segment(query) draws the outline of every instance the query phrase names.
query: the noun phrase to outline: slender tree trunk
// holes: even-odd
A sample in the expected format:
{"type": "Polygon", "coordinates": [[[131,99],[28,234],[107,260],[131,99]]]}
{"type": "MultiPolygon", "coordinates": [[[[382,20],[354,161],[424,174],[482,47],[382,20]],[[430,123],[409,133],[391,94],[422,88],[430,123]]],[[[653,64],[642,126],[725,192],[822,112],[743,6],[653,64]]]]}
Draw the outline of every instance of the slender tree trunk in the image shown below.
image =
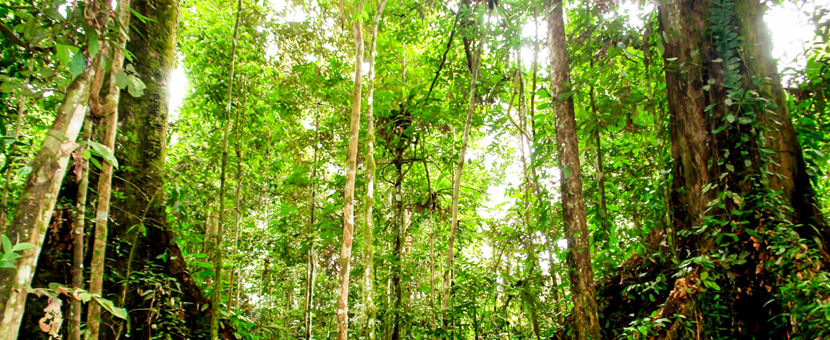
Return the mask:
{"type": "Polygon", "coordinates": [[[569,93],[571,89],[569,64],[564,23],[563,4],[562,0],[552,0],[547,11],[547,16],[551,57],[551,86],[556,124],[556,133],[557,151],[561,172],[561,190],[562,216],[569,248],[567,258],[570,269],[571,295],[574,307],[574,327],[577,339],[600,339],[600,325],[598,319],[598,308],[593,283],[593,272],[583,196],[573,99],[569,93]]]}
{"type": "Polygon", "coordinates": [[[374,194],[376,165],[374,155],[375,132],[373,111],[374,107],[374,59],[377,52],[376,47],[379,23],[387,0],[379,0],[377,11],[372,29],[372,34],[368,57],[368,65],[369,69],[368,80],[367,112],[366,116],[367,124],[367,154],[366,158],[367,174],[367,186],[364,232],[364,248],[363,305],[365,310],[367,339],[375,340],[375,328],[377,313],[377,309],[375,305],[374,282],[374,252],[373,219],[374,194]]]}
{"type": "MultiPolygon", "coordinates": [[[[73,258],[72,281],[72,287],[76,289],[83,289],[84,238],[85,216],[89,177],[89,163],[87,159],[82,162],[82,168],[81,177],[78,186],[78,192],[76,200],[76,207],[72,230],[73,244],[73,258]]],[[[71,301],[71,318],[69,340],[81,340],[82,302],[76,298],[71,301]]],[[[84,123],[83,134],[84,140],[89,141],[92,134],[92,119],[88,116],[84,123]]]]}
{"type": "Polygon", "coordinates": [[[30,164],[32,170],[23,188],[18,205],[11,223],[6,231],[6,235],[14,242],[26,242],[34,244],[35,248],[20,252],[21,257],[15,263],[17,268],[0,270],[0,305],[4,309],[0,325],[0,338],[7,340],[16,340],[24,312],[27,293],[26,287],[31,284],[37,262],[51,218],[71,153],[78,146],[75,142],[83,123],[90,91],[89,83],[94,76],[94,70],[88,67],[86,71],[74,79],[66,89],[64,98],[58,109],[57,115],[38,153],[30,164]]]}
{"type": "MultiPolygon", "coordinates": [[[[458,204],[463,170],[471,125],[472,117],[475,111],[477,94],[477,85],[480,69],[480,63],[484,42],[487,36],[489,29],[489,21],[487,25],[483,30],[477,48],[474,60],[469,61],[472,66],[471,71],[471,79],[467,110],[461,148],[456,168],[453,184],[453,193],[451,207],[451,228],[447,246],[446,265],[443,281],[443,288],[442,309],[446,314],[450,308],[451,296],[452,273],[454,257],[454,243],[458,226],[458,204]]],[[[491,17],[492,11],[492,7],[487,15],[491,17]]]]}
{"type": "MultiPolygon", "coordinates": [[[[599,197],[598,198],[597,214],[599,218],[600,226],[600,233],[601,237],[597,238],[607,247],[611,237],[610,224],[607,215],[605,184],[603,165],[601,141],[601,133],[602,125],[596,102],[595,89],[592,81],[589,85],[589,100],[592,118],[596,123],[596,129],[593,134],[595,142],[595,165],[597,173],[597,185],[599,197]]],[[[591,7],[591,1],[586,1],[585,6],[586,14],[588,18],[588,32],[587,34],[588,54],[593,56],[593,40],[592,36],[593,32],[593,13],[591,7]]],[[[593,70],[595,65],[594,58],[589,59],[590,69],[593,70]]]]}
{"type": "MultiPolygon", "coordinates": [[[[349,281],[354,223],[354,192],[356,175],[359,127],[360,123],[361,96],[362,84],[362,68],[364,47],[360,20],[354,20],[353,30],[355,45],[355,76],[350,123],[349,144],[347,159],[347,167],[344,197],[343,238],[340,257],[340,284],[336,315],[339,340],[346,340],[348,336],[348,303],[349,281]]],[[[357,17],[362,11],[362,1],[355,12],[357,17]]]]}
{"type": "MultiPolygon", "coordinates": [[[[392,280],[394,305],[392,307],[393,319],[391,324],[392,330],[390,340],[400,340],[400,317],[402,305],[402,290],[401,277],[402,265],[403,241],[405,230],[404,223],[403,196],[402,183],[404,178],[403,167],[403,151],[405,146],[398,148],[396,157],[393,161],[395,167],[396,175],[394,186],[393,208],[394,214],[393,222],[394,234],[394,262],[392,268],[392,280]]],[[[406,144],[405,138],[400,137],[399,140],[406,144]]]]}
{"type": "MultiPolygon", "coordinates": [[[[236,256],[238,252],[239,231],[241,215],[240,208],[240,200],[242,183],[241,181],[242,177],[241,170],[241,153],[237,142],[236,152],[238,164],[237,173],[237,185],[235,197],[235,222],[232,258],[237,261],[236,256]]],[[[237,265],[234,265],[231,269],[229,285],[230,289],[228,296],[229,296],[228,309],[234,308],[237,302],[234,298],[234,285],[237,265]]]]}
{"type": "Polygon", "coordinates": [[[226,100],[226,107],[222,148],[222,155],[220,175],[219,210],[218,215],[217,232],[214,247],[214,262],[215,272],[213,286],[211,328],[211,339],[215,340],[219,340],[219,321],[221,316],[222,292],[222,270],[224,257],[223,254],[223,239],[225,216],[225,196],[226,172],[228,153],[228,145],[233,95],[233,88],[235,60],[240,19],[242,7],[242,0],[239,0],[237,4],[237,12],[234,27],[228,83],[228,88],[226,100]]]}
{"type": "MultiPolygon", "coordinates": [[[[96,220],[93,247],[93,255],[91,267],[90,293],[102,295],[104,270],[105,266],[108,228],[107,224],[109,218],[113,171],[114,164],[107,161],[102,164],[102,169],[98,179],[96,220]]],[[[124,55],[124,47],[128,34],[128,26],[121,26],[118,32],[118,38],[112,45],[113,55],[109,72],[110,77],[104,110],[106,129],[103,143],[114,156],[118,117],[118,104],[120,97],[120,91],[116,80],[118,72],[122,70],[124,55]]],[[[89,303],[87,318],[87,329],[86,340],[97,340],[99,336],[101,307],[98,303],[89,303]]],[[[118,4],[118,23],[128,23],[130,18],[129,8],[130,0],[120,0],[118,4]]]]}
{"type": "Polygon", "coordinates": [[[320,142],[319,135],[319,104],[315,116],[315,135],[313,151],[313,160],[312,181],[310,209],[310,220],[308,233],[309,243],[309,249],[307,255],[307,266],[306,285],[304,309],[305,340],[311,340],[312,334],[312,314],[311,310],[312,306],[314,291],[314,285],[316,278],[316,273],[317,253],[315,249],[317,234],[315,228],[316,189],[317,187],[317,165],[318,161],[317,154],[320,142]]]}
{"type": "Polygon", "coordinates": [[[240,118],[240,112],[244,111],[247,103],[247,93],[243,98],[243,106],[237,111],[235,121],[235,151],[237,158],[236,190],[234,207],[235,213],[235,222],[233,248],[233,252],[232,257],[235,263],[231,270],[229,285],[230,289],[229,296],[228,310],[232,309],[238,301],[234,299],[234,281],[237,267],[236,262],[238,262],[237,258],[241,213],[240,200],[242,184],[242,161],[240,141],[241,126],[239,116],[240,118]]]}

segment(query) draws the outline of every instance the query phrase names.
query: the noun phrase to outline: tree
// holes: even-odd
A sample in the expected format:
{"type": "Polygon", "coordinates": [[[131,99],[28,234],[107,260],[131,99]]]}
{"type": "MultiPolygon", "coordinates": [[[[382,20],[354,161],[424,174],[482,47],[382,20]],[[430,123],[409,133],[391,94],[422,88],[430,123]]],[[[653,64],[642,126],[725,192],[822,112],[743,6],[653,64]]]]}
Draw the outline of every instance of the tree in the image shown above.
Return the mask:
{"type": "MultiPolygon", "coordinates": [[[[354,192],[357,162],[358,138],[360,123],[360,116],[362,81],[362,68],[364,47],[361,24],[357,17],[362,11],[362,1],[356,11],[353,26],[355,48],[354,75],[354,88],[352,96],[352,104],[348,147],[346,180],[344,194],[343,221],[343,232],[340,256],[340,283],[337,307],[338,340],[346,340],[348,336],[348,302],[349,280],[354,223],[354,192]]],[[[343,17],[343,6],[341,1],[341,17],[343,17]]]]}
{"type": "Polygon", "coordinates": [[[550,58],[551,68],[551,90],[555,115],[557,152],[561,171],[561,201],[565,235],[568,242],[567,257],[573,305],[575,339],[600,339],[601,330],[597,312],[598,307],[593,282],[593,272],[583,196],[581,173],[578,150],[577,132],[574,114],[574,105],[571,90],[569,58],[565,32],[563,1],[552,0],[547,11],[548,35],[551,54],[550,58]]]}
{"type": "MultiPolygon", "coordinates": [[[[130,4],[129,0],[119,0],[117,7],[117,39],[113,41],[110,47],[112,51],[112,58],[110,62],[108,91],[102,107],[98,98],[101,81],[97,80],[93,86],[90,106],[96,115],[105,117],[105,124],[104,145],[111,154],[115,147],[118,117],[118,105],[120,97],[119,74],[123,74],[124,48],[128,34],[127,29],[130,17],[129,8],[130,4]]],[[[108,228],[107,227],[110,209],[111,186],[115,159],[109,159],[102,166],[101,172],[98,178],[98,196],[95,223],[95,231],[92,251],[90,293],[102,295],[108,228]]],[[[101,310],[100,304],[96,302],[89,305],[87,316],[87,328],[86,339],[95,340],[99,339],[101,310]]],[[[104,73],[99,70],[96,76],[103,78],[104,73]]],[[[83,214],[79,218],[84,219],[83,214]]]]}
{"type": "Polygon", "coordinates": [[[222,301],[222,275],[224,238],[225,206],[225,189],[229,134],[231,123],[230,117],[232,108],[233,94],[234,68],[240,17],[242,10],[242,0],[238,0],[237,8],[237,12],[232,39],[232,44],[227,96],[224,124],[224,130],[222,142],[222,157],[220,171],[219,213],[218,229],[213,246],[215,271],[213,289],[213,305],[211,321],[211,339],[215,340],[219,339],[219,324],[221,313],[219,307],[222,301]]]}
{"type": "MultiPolygon", "coordinates": [[[[186,270],[186,263],[172,232],[168,227],[168,219],[165,211],[164,188],[166,174],[165,157],[167,152],[169,77],[174,65],[176,33],[179,9],[177,1],[148,1],[134,0],[131,8],[141,16],[133,16],[130,21],[130,38],[126,46],[134,55],[132,65],[146,86],[141,97],[122,96],[118,105],[120,132],[114,155],[119,159],[119,170],[113,177],[112,190],[115,194],[112,199],[111,218],[113,226],[109,231],[108,242],[127,244],[127,251],[117,254],[110,271],[124,278],[129,278],[133,275],[161,272],[172,278],[173,283],[179,285],[180,289],[170,291],[174,296],[195,306],[184,311],[184,319],[194,327],[189,331],[196,334],[209,330],[210,301],[203,297],[200,290],[186,270]]],[[[136,280],[125,280],[114,284],[108,283],[104,290],[117,291],[119,304],[128,310],[132,328],[128,328],[122,323],[111,332],[102,333],[101,338],[112,339],[129,333],[133,336],[149,338],[153,332],[151,325],[138,321],[150,319],[153,315],[146,307],[153,295],[141,296],[137,291],[150,289],[136,280]]],[[[171,282],[157,282],[164,287],[171,282]]]]}
{"type": "MultiPolygon", "coordinates": [[[[469,94],[467,97],[467,106],[465,122],[462,138],[462,142],[453,179],[453,193],[451,207],[451,228],[447,246],[446,265],[444,274],[443,287],[442,308],[446,314],[450,307],[451,297],[452,275],[454,256],[454,242],[458,227],[458,203],[460,194],[461,182],[465,160],[472,118],[476,110],[477,90],[477,83],[480,72],[480,66],[483,46],[489,30],[489,25],[485,28],[483,28],[480,39],[477,45],[474,57],[470,60],[468,54],[468,63],[471,67],[470,72],[471,76],[469,94]]],[[[492,5],[488,13],[488,17],[492,15],[492,5]]]]}
{"type": "MultiPolygon", "coordinates": [[[[90,64],[85,50],[77,51],[82,69],[74,74],[65,94],[54,121],[37,155],[30,165],[32,170],[22,191],[20,199],[11,224],[4,233],[8,238],[19,243],[28,243],[35,246],[24,250],[11,268],[1,269],[7,273],[0,275],[0,304],[3,308],[3,315],[0,321],[0,332],[6,340],[16,339],[25,308],[26,297],[35,272],[38,258],[54,209],[58,193],[66,171],[69,157],[78,145],[75,141],[82,126],[90,93],[90,81],[95,77],[95,70],[90,64]]],[[[109,8],[96,5],[89,9],[92,16],[91,32],[85,33],[95,35],[103,33],[109,14],[109,8]]]]}
{"type": "Polygon", "coordinates": [[[368,77],[367,114],[366,112],[367,130],[366,169],[367,173],[366,190],[366,200],[364,232],[364,254],[365,258],[363,280],[363,302],[367,323],[366,328],[368,340],[374,340],[377,311],[375,304],[374,279],[374,260],[373,213],[376,167],[374,155],[375,132],[374,123],[374,97],[375,59],[379,24],[386,4],[386,0],[379,0],[372,28],[372,33],[368,61],[369,72],[368,77]]]}

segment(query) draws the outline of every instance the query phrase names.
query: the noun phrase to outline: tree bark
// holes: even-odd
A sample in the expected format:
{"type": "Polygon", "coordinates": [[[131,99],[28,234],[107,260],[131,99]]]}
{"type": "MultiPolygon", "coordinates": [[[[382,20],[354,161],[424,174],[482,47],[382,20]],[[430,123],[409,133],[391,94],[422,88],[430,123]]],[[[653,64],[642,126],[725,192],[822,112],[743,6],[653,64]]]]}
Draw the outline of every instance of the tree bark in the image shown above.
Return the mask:
{"type": "Polygon", "coordinates": [[[340,256],[340,283],[336,314],[339,340],[346,340],[348,336],[348,303],[349,281],[354,223],[354,192],[356,176],[358,141],[360,122],[361,96],[362,86],[362,67],[364,51],[364,47],[360,20],[357,19],[362,11],[362,1],[357,9],[353,26],[353,30],[355,46],[355,62],[354,83],[348,147],[346,180],[344,193],[343,224],[343,237],[340,256]]]}
{"type": "MultiPolygon", "coordinates": [[[[87,199],[89,176],[89,160],[83,160],[81,173],[76,200],[76,208],[72,227],[73,247],[72,287],[76,289],[83,289],[83,279],[84,247],[85,215],[87,199]]],[[[73,299],[71,302],[71,314],[69,340],[81,340],[82,304],[80,300],[73,299]]],[[[92,119],[88,116],[84,123],[83,134],[84,138],[87,142],[91,140],[92,130],[92,119]]]]}
{"type": "MultiPolygon", "coordinates": [[[[480,71],[481,58],[484,42],[488,34],[489,28],[489,21],[481,35],[475,55],[474,60],[468,60],[471,74],[470,88],[468,96],[468,104],[465,121],[465,125],[462,138],[462,142],[453,182],[453,194],[451,204],[451,227],[447,245],[446,266],[443,281],[443,286],[442,309],[444,313],[449,312],[451,298],[452,273],[454,258],[454,243],[458,226],[458,204],[460,193],[460,189],[471,125],[472,117],[475,112],[477,95],[477,83],[480,71]]],[[[492,12],[492,7],[486,15],[491,16],[492,12]]],[[[445,326],[446,326],[446,316],[445,314],[445,326]]],[[[467,59],[471,59],[469,55],[467,59]]]]}
{"type": "Polygon", "coordinates": [[[368,78],[367,112],[366,116],[367,124],[367,150],[366,162],[367,182],[366,203],[364,231],[364,263],[363,286],[363,305],[365,310],[367,339],[375,340],[375,327],[377,315],[377,309],[375,305],[374,280],[374,248],[373,225],[373,213],[376,167],[374,155],[375,132],[374,119],[374,83],[375,73],[374,60],[376,52],[378,28],[387,0],[380,0],[378,4],[372,31],[368,57],[368,65],[369,69],[368,78]]]}
{"type": "Polygon", "coordinates": [[[239,247],[239,237],[241,214],[241,210],[240,201],[242,185],[242,159],[240,141],[240,133],[243,131],[240,123],[240,112],[244,112],[247,102],[247,95],[244,95],[242,107],[237,110],[235,121],[235,152],[237,157],[236,190],[234,207],[235,215],[235,221],[233,246],[233,252],[232,257],[234,264],[231,269],[229,285],[230,289],[228,296],[229,296],[228,309],[233,309],[238,300],[234,298],[234,283],[239,260],[237,258],[239,247]]]}
{"type": "Polygon", "coordinates": [[[0,321],[0,338],[7,340],[16,340],[25,308],[27,292],[26,287],[31,284],[48,226],[51,220],[58,194],[66,171],[69,158],[72,152],[77,146],[75,142],[83,123],[90,91],[89,83],[94,75],[94,70],[88,67],[85,72],[75,78],[67,88],[56,117],[38,153],[30,164],[32,170],[23,188],[18,205],[11,223],[6,230],[6,235],[14,242],[26,242],[34,244],[35,248],[20,252],[21,257],[15,263],[16,269],[0,269],[0,305],[3,309],[3,315],[0,321]]]}
{"type": "Polygon", "coordinates": [[[213,286],[213,294],[212,298],[213,305],[211,321],[211,339],[215,340],[219,340],[219,323],[221,315],[220,308],[222,301],[222,270],[224,258],[223,243],[225,215],[225,198],[226,172],[228,153],[228,145],[233,95],[233,88],[235,60],[237,45],[237,39],[242,6],[242,0],[238,0],[237,11],[232,40],[232,45],[226,102],[224,129],[222,147],[222,155],[220,175],[219,210],[218,214],[219,218],[217,225],[217,232],[214,247],[214,266],[215,270],[213,286]]]}
{"type": "MultiPolygon", "coordinates": [[[[93,256],[90,268],[91,272],[90,287],[90,294],[102,294],[107,242],[108,226],[113,170],[114,164],[107,161],[102,163],[102,169],[99,175],[97,194],[98,194],[93,247],[93,256]]],[[[105,114],[106,129],[103,143],[114,156],[118,117],[117,107],[120,97],[120,90],[117,85],[116,76],[122,69],[124,57],[124,49],[128,33],[128,27],[121,26],[118,32],[118,38],[111,44],[113,53],[109,73],[110,77],[108,91],[104,107],[106,111],[101,113],[105,114]]],[[[90,303],[88,307],[87,320],[87,330],[86,339],[95,340],[99,339],[101,307],[98,303],[90,303]]],[[[117,7],[118,23],[128,23],[130,18],[129,6],[131,0],[120,0],[117,7]]],[[[92,92],[98,94],[97,89],[93,88],[92,92]]],[[[96,75],[103,77],[103,73],[96,75]]]]}
{"type": "MultiPolygon", "coordinates": [[[[178,17],[178,0],[132,0],[132,10],[151,19],[144,21],[134,16],[130,21],[130,39],[127,44],[127,50],[134,52],[133,65],[147,88],[139,99],[124,95],[118,105],[121,135],[130,138],[118,138],[116,153],[121,169],[130,169],[134,171],[119,171],[113,178],[112,191],[122,193],[112,199],[111,220],[113,224],[109,231],[109,242],[125,242],[130,248],[128,255],[113,254],[112,269],[125,277],[135,273],[163,268],[169,276],[174,277],[180,288],[182,301],[190,304],[183,317],[193,338],[196,333],[205,338],[210,326],[211,305],[189,274],[181,251],[167,226],[167,216],[164,206],[164,169],[167,139],[168,103],[168,79],[175,62],[175,46],[178,17]]],[[[129,312],[131,328],[127,330],[132,338],[148,338],[151,326],[145,322],[150,314],[148,303],[137,293],[137,289],[146,287],[117,284],[105,287],[105,291],[122,291],[124,306],[129,312]]],[[[112,339],[124,334],[110,332],[108,328],[102,328],[101,338],[112,339]]]]}
{"type": "Polygon", "coordinates": [[[319,105],[315,114],[315,136],[313,149],[312,182],[310,205],[310,218],[308,234],[309,248],[307,255],[307,271],[304,310],[305,340],[311,340],[312,336],[312,312],[311,312],[314,293],[314,285],[316,278],[316,273],[317,253],[315,247],[317,235],[315,229],[315,219],[317,179],[318,148],[320,143],[319,132],[319,105]]]}
{"type": "Polygon", "coordinates": [[[547,11],[548,33],[551,55],[551,88],[556,124],[556,132],[557,152],[561,171],[561,191],[562,213],[568,245],[567,260],[570,268],[569,272],[575,320],[574,327],[577,339],[600,339],[600,326],[598,318],[596,297],[593,285],[593,272],[583,196],[576,126],[570,76],[568,53],[564,23],[563,4],[562,0],[552,0],[547,11]]]}

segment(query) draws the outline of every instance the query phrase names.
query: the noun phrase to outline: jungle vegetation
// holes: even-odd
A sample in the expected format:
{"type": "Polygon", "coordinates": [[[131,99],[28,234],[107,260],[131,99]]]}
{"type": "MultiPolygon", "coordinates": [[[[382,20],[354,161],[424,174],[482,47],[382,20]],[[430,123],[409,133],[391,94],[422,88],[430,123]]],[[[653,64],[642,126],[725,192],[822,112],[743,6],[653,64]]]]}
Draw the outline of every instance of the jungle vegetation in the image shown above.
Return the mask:
{"type": "Polygon", "coordinates": [[[830,153],[830,5],[810,0],[117,0],[2,0],[0,7],[0,181],[2,188],[0,224],[0,339],[371,339],[827,339],[830,334],[830,186],[828,160],[830,153]],[[770,30],[791,30],[785,22],[769,27],[764,15],[782,6],[800,9],[812,33],[795,61],[774,59],[770,30]]]}

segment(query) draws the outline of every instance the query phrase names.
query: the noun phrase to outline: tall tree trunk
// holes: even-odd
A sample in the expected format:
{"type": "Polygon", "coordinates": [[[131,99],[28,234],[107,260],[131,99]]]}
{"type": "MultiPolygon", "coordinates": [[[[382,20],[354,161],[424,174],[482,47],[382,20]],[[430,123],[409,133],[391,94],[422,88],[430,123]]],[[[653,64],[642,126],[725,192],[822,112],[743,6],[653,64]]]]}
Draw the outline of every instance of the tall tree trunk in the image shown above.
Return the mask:
{"type": "Polygon", "coordinates": [[[312,183],[310,203],[310,218],[308,234],[309,248],[307,255],[307,268],[305,298],[304,309],[304,316],[305,340],[311,340],[312,336],[312,313],[311,311],[314,293],[314,285],[316,278],[316,273],[317,253],[315,249],[317,234],[315,228],[315,217],[316,201],[317,179],[318,148],[320,143],[319,132],[319,104],[315,116],[315,135],[313,151],[312,177],[311,178],[312,183]]]}
{"type": "MultiPolygon", "coordinates": [[[[390,340],[399,340],[401,336],[400,331],[402,300],[403,296],[401,278],[402,265],[403,241],[405,230],[404,222],[403,193],[402,185],[404,180],[403,163],[403,150],[405,150],[405,146],[399,147],[396,151],[396,156],[393,161],[395,168],[395,176],[393,196],[393,207],[394,215],[392,224],[394,231],[394,246],[393,251],[394,262],[391,269],[393,292],[393,306],[391,306],[393,315],[391,324],[392,330],[390,340]]],[[[401,137],[399,140],[401,144],[407,143],[406,139],[401,137]]]]}
{"type": "Polygon", "coordinates": [[[214,247],[214,266],[215,270],[212,301],[213,305],[211,323],[211,339],[215,340],[219,340],[219,321],[221,316],[222,292],[222,270],[224,258],[223,253],[223,240],[225,216],[225,196],[226,174],[228,151],[228,145],[233,95],[233,88],[235,60],[237,44],[237,39],[242,6],[242,0],[238,0],[237,11],[232,40],[232,45],[226,102],[226,107],[222,148],[222,155],[220,175],[219,210],[218,214],[219,218],[217,225],[217,232],[214,247]]]}
{"type": "Polygon", "coordinates": [[[367,321],[366,332],[368,340],[375,340],[375,327],[377,315],[377,309],[375,305],[374,280],[374,248],[373,225],[373,213],[376,166],[374,156],[375,130],[374,121],[374,80],[375,76],[374,59],[377,52],[376,48],[379,23],[387,0],[380,0],[378,4],[372,31],[367,64],[369,68],[368,79],[367,112],[366,116],[367,124],[367,152],[366,161],[367,183],[366,202],[364,232],[364,249],[363,304],[367,321]]]}
{"type": "MultiPolygon", "coordinates": [[[[83,289],[83,277],[84,247],[85,215],[87,199],[89,176],[89,160],[83,160],[80,178],[76,200],[76,206],[72,229],[73,249],[72,287],[76,289],[83,289]]],[[[71,314],[69,340],[81,340],[82,302],[74,298],[71,302],[71,314]]],[[[87,142],[91,140],[92,130],[92,119],[88,116],[84,123],[83,134],[84,138],[87,142]]]]}
{"type": "MultiPolygon", "coordinates": [[[[469,65],[471,65],[471,74],[470,89],[467,100],[468,104],[465,121],[465,125],[463,133],[462,142],[453,182],[453,193],[451,205],[451,228],[447,246],[446,265],[443,281],[442,311],[446,314],[450,308],[451,296],[452,272],[454,257],[454,243],[458,226],[458,203],[460,195],[460,189],[469,136],[471,125],[472,117],[475,112],[477,95],[477,83],[479,75],[483,46],[489,30],[489,19],[486,28],[484,25],[475,55],[474,60],[468,60],[469,65]]],[[[492,13],[492,6],[487,14],[489,18],[492,13]]],[[[467,59],[471,59],[469,54],[467,59]]]]}
{"type": "MultiPolygon", "coordinates": [[[[790,219],[801,238],[816,241],[815,248],[826,265],[829,261],[826,224],[818,209],[784,97],[774,60],[770,56],[771,47],[763,19],[763,7],[758,0],[737,0],[723,4],[699,0],[669,0],[661,2],[660,18],[665,38],[666,79],[671,126],[673,165],[673,178],[671,198],[672,224],[678,232],[676,246],[681,260],[714,250],[715,240],[707,233],[695,232],[702,227],[714,230],[731,228],[714,223],[723,218],[744,210],[747,214],[729,217],[742,222],[740,227],[746,230],[773,228],[774,217],[768,221],[764,214],[793,207],[790,219]],[[772,206],[765,200],[754,200],[749,198],[779,192],[782,203],[772,206]],[[722,196],[739,197],[721,201],[722,208],[712,204],[722,196]],[[765,160],[764,148],[772,155],[765,160]]],[[[767,302],[773,299],[776,288],[759,284],[775,273],[764,271],[763,246],[751,251],[745,264],[731,268],[738,278],[729,289],[730,304],[738,316],[735,321],[738,327],[731,327],[734,336],[774,336],[782,338],[788,335],[768,320],[771,314],[778,314],[783,306],[767,302]]],[[[695,311],[694,298],[671,295],[656,316],[689,315],[695,311]]],[[[696,281],[701,270],[696,269],[674,283],[674,290],[682,289],[685,283],[696,281]]],[[[682,337],[675,322],[661,337],[668,339],[682,337]]],[[[749,238],[743,232],[739,237],[749,238]]]]}
{"type": "Polygon", "coordinates": [[[247,93],[243,98],[243,106],[237,110],[235,121],[235,152],[237,157],[236,190],[234,207],[235,215],[235,220],[233,248],[233,252],[232,257],[235,263],[231,269],[229,285],[230,289],[228,296],[229,296],[228,309],[230,310],[235,307],[235,303],[238,303],[238,299],[234,299],[234,285],[235,277],[238,265],[236,263],[238,261],[237,256],[238,252],[239,234],[241,215],[240,199],[242,186],[242,161],[240,141],[241,126],[240,121],[240,112],[244,111],[247,103],[247,93]]]}
{"type": "Polygon", "coordinates": [[[570,268],[569,272],[574,312],[574,329],[576,333],[576,339],[600,339],[600,326],[598,318],[596,297],[593,282],[593,272],[583,196],[573,99],[570,94],[571,88],[568,52],[564,25],[563,2],[559,0],[551,0],[547,13],[551,59],[551,88],[556,124],[556,133],[557,151],[561,172],[561,191],[562,213],[568,245],[567,260],[570,268]]]}
{"type": "Polygon", "coordinates": [[[362,86],[362,67],[364,51],[364,46],[360,20],[357,19],[362,11],[362,1],[356,11],[353,29],[355,48],[355,73],[349,136],[346,179],[344,194],[343,225],[343,238],[340,256],[340,283],[336,314],[339,340],[346,340],[348,336],[348,301],[349,283],[354,223],[354,193],[357,162],[358,138],[360,123],[361,96],[362,86]]]}
{"type": "MultiPolygon", "coordinates": [[[[175,47],[179,0],[132,0],[132,10],[150,20],[134,17],[130,21],[130,37],[126,49],[134,53],[132,64],[146,87],[141,98],[123,95],[118,106],[121,135],[131,137],[118,140],[116,153],[121,169],[130,169],[134,171],[118,171],[112,182],[112,191],[122,193],[112,198],[111,220],[113,224],[109,231],[109,242],[123,242],[130,247],[128,254],[113,254],[112,269],[124,277],[163,268],[167,275],[175,278],[180,290],[177,296],[190,305],[185,311],[183,317],[191,330],[205,332],[209,329],[211,306],[187,271],[181,251],[167,225],[168,218],[164,206],[165,158],[168,135],[168,81],[175,62],[175,47]]],[[[141,283],[108,285],[105,281],[105,291],[122,291],[124,306],[130,313],[130,327],[127,331],[132,338],[148,338],[151,326],[145,322],[151,314],[148,303],[136,292],[141,283]]],[[[112,339],[125,334],[109,332],[109,328],[101,328],[101,338],[112,339]]]]}
{"type": "MultiPolygon", "coordinates": [[[[90,293],[102,295],[103,282],[106,254],[108,228],[107,224],[109,219],[111,188],[114,164],[107,161],[102,164],[102,169],[99,175],[97,192],[98,196],[93,244],[93,255],[91,264],[90,293]]],[[[120,97],[120,90],[117,85],[117,75],[122,69],[124,57],[124,49],[128,34],[128,25],[122,25],[118,31],[118,38],[111,44],[112,56],[109,73],[110,76],[104,111],[99,113],[104,115],[106,128],[103,143],[114,156],[118,117],[118,104],[120,97]]],[[[86,339],[95,340],[99,338],[101,306],[97,303],[89,303],[87,318],[87,330],[86,339]]],[[[128,23],[130,18],[129,6],[131,0],[119,0],[117,9],[118,17],[117,23],[128,23]]],[[[93,88],[94,93],[97,99],[97,89],[93,88]]],[[[103,73],[96,75],[103,77],[103,73]]]]}
{"type": "Polygon", "coordinates": [[[30,164],[32,170],[23,188],[18,205],[11,223],[5,233],[12,241],[32,243],[37,247],[20,252],[21,258],[15,261],[16,268],[0,269],[0,305],[3,309],[3,314],[0,320],[0,338],[7,340],[16,340],[25,308],[26,297],[28,293],[25,288],[31,284],[48,226],[51,220],[57,198],[67,167],[69,157],[77,145],[75,141],[83,124],[90,92],[89,83],[94,76],[94,69],[87,67],[85,72],[75,78],[66,89],[63,101],[59,107],[56,118],[48,132],[39,152],[30,164]]]}

